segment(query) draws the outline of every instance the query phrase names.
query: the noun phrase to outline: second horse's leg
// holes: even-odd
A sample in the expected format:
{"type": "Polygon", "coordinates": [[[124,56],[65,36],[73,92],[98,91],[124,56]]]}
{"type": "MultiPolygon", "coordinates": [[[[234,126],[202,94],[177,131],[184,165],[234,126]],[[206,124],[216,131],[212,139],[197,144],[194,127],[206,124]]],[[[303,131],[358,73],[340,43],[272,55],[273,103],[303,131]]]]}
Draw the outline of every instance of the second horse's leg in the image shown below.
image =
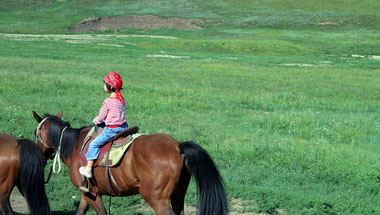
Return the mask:
{"type": "Polygon", "coordinates": [[[2,211],[4,215],[12,215],[13,213],[12,209],[10,205],[10,201],[9,200],[10,196],[9,194],[5,194],[1,193],[0,196],[0,211],[2,211]]]}

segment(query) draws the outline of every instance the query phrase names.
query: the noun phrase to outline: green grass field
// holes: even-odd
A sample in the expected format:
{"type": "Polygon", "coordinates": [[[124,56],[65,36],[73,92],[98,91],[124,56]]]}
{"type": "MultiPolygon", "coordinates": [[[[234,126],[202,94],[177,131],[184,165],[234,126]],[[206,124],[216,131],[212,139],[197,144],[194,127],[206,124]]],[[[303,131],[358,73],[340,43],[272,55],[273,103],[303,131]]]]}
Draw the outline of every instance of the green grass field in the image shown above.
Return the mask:
{"type": "MultiPolygon", "coordinates": [[[[375,0],[352,1],[280,0],[233,0],[191,1],[187,0],[101,1],[97,0],[25,1],[3,1],[0,6],[0,132],[33,139],[33,131],[37,125],[32,116],[33,109],[40,114],[64,112],[63,119],[70,122],[74,128],[92,124],[91,119],[96,116],[103,100],[107,95],[103,92],[102,79],[107,72],[118,71],[124,78],[124,93],[127,103],[126,117],[130,125],[138,125],[143,133],[166,132],[180,141],[193,140],[208,150],[222,173],[230,201],[230,210],[235,214],[343,215],[380,214],[380,22],[380,3],[375,0]],[[78,34],[69,34],[66,29],[84,19],[91,17],[116,16],[130,14],[203,19],[208,21],[201,30],[185,31],[170,29],[124,29],[115,33],[110,31],[78,34]]],[[[68,168],[58,175],[53,175],[50,183],[46,185],[53,215],[74,214],[81,194],[69,182],[68,168]]],[[[142,209],[147,205],[139,196],[112,198],[112,214],[153,214],[142,209]]],[[[186,200],[187,205],[195,206],[197,198],[195,187],[191,183],[186,200]]],[[[108,196],[103,200],[108,208],[108,196]]]]}

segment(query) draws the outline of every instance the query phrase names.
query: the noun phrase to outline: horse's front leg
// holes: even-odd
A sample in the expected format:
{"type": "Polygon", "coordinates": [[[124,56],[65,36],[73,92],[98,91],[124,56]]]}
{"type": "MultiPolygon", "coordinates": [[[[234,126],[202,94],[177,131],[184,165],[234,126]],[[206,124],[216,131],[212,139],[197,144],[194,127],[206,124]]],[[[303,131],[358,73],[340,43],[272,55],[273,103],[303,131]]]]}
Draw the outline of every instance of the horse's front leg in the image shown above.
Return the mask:
{"type": "Polygon", "coordinates": [[[84,197],[85,196],[82,192],[82,194],[81,198],[80,203],[77,209],[76,215],[85,215],[88,208],[88,204],[89,205],[84,197]]]}
{"type": "Polygon", "coordinates": [[[96,211],[97,215],[105,215],[107,214],[104,207],[102,199],[100,195],[95,196],[97,197],[91,196],[90,195],[92,194],[86,194],[82,193],[82,195],[80,203],[78,207],[77,214],[78,215],[85,215],[88,208],[88,206],[89,204],[91,208],[96,211]]]}

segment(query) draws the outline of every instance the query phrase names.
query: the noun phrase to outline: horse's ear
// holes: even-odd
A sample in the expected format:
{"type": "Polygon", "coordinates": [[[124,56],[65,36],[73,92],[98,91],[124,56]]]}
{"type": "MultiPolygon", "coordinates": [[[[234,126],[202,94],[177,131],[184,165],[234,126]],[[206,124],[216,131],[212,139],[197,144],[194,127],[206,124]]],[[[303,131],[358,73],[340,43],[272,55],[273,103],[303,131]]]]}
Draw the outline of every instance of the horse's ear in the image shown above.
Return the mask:
{"type": "Polygon", "coordinates": [[[39,123],[43,120],[42,119],[35,111],[31,111],[33,112],[33,115],[37,122],[39,123]]]}
{"type": "Polygon", "coordinates": [[[63,112],[62,111],[57,114],[56,115],[58,118],[62,118],[63,112]]]}

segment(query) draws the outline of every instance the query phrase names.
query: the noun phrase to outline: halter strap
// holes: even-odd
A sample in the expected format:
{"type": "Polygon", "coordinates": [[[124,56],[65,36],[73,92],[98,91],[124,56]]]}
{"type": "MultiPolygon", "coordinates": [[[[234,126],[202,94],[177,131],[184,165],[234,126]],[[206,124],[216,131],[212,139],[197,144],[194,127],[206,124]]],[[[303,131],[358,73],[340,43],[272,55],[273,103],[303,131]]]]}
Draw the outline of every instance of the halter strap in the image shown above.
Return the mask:
{"type": "Polygon", "coordinates": [[[53,148],[53,147],[48,145],[41,139],[40,134],[41,128],[42,126],[49,117],[47,117],[43,119],[38,125],[36,131],[36,143],[38,143],[38,141],[42,143],[46,148],[53,148]]]}

